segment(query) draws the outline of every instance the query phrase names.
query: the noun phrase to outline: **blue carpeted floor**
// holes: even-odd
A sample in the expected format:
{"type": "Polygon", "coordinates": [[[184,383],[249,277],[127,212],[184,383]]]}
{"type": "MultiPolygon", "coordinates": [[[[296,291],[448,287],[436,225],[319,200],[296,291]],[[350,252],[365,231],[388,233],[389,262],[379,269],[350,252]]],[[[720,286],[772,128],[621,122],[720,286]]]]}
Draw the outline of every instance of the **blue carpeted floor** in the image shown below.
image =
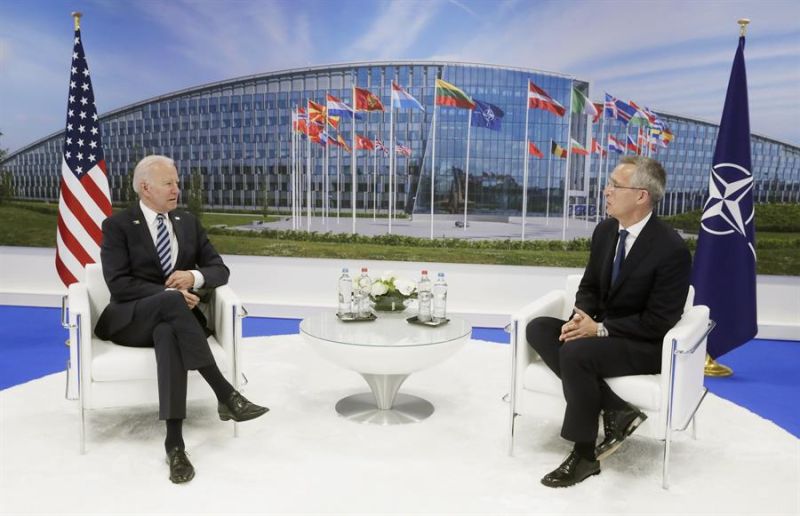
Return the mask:
{"type": "MultiPolygon", "coordinates": [[[[726,379],[706,378],[706,384],[711,391],[774,422],[794,435],[800,438],[800,412],[797,401],[800,397],[800,376],[796,372],[800,366],[800,341],[755,340],[734,350],[723,357],[720,362],[733,368],[735,375],[726,379]]],[[[60,326],[60,309],[7,306],[0,305],[0,390],[53,373],[64,370],[68,356],[68,349],[65,345],[68,333],[60,326]]],[[[243,334],[247,337],[298,333],[300,319],[256,318],[252,317],[244,320],[243,334]]],[[[500,328],[473,328],[472,338],[506,344],[509,336],[500,328]]]]}

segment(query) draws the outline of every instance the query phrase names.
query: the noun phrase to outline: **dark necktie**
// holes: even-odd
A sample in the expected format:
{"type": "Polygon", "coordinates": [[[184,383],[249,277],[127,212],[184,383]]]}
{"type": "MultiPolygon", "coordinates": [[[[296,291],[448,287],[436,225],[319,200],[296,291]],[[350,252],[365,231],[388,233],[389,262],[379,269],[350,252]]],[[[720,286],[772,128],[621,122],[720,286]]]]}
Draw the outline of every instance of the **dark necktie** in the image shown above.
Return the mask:
{"type": "Polygon", "coordinates": [[[613,264],[612,268],[612,272],[611,285],[614,285],[618,276],[623,262],[625,258],[625,242],[626,238],[629,233],[627,230],[623,229],[619,231],[618,247],[616,255],[613,264]]]}
{"type": "Polygon", "coordinates": [[[171,255],[171,244],[167,228],[166,227],[164,214],[157,214],[157,233],[156,248],[162,270],[164,273],[165,278],[169,276],[173,270],[171,255]]]}

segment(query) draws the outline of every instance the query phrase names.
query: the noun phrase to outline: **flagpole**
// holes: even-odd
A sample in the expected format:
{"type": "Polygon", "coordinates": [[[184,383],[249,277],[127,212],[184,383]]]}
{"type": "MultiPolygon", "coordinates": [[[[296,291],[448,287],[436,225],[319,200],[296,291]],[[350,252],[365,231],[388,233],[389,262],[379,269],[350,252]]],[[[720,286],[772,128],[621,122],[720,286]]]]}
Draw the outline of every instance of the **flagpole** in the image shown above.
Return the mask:
{"type": "Polygon", "coordinates": [[[337,224],[339,224],[340,220],[341,191],[341,156],[342,148],[340,145],[337,149],[337,205],[336,216],[337,224]]]}
{"type": "Polygon", "coordinates": [[[357,154],[356,131],[356,116],[357,110],[355,86],[353,86],[352,92],[353,106],[352,129],[352,135],[351,178],[351,201],[352,223],[352,234],[356,234],[356,193],[357,187],[356,183],[357,179],[357,154]]]}
{"type": "Polygon", "coordinates": [[[436,94],[436,88],[434,88],[434,113],[432,125],[433,137],[432,151],[431,184],[430,227],[430,239],[434,239],[434,195],[435,173],[435,167],[436,163],[435,159],[436,141],[436,123],[437,117],[436,94]]]}
{"type": "Polygon", "coordinates": [[[373,197],[373,221],[376,222],[377,210],[377,145],[375,145],[373,149],[373,179],[372,183],[373,197]]]}
{"type": "MultiPolygon", "coordinates": [[[[572,99],[573,95],[570,93],[570,106],[567,111],[568,115],[568,131],[567,140],[568,144],[566,166],[564,178],[564,192],[563,209],[562,232],[562,241],[566,241],[566,234],[568,214],[569,198],[570,175],[571,147],[571,134],[572,108],[573,104],[572,99]]],[[[571,80],[570,88],[574,88],[574,81],[571,80]]]]}
{"type": "Polygon", "coordinates": [[[463,229],[465,233],[467,230],[468,196],[469,174],[470,157],[471,135],[471,124],[472,110],[468,110],[468,124],[467,137],[466,160],[464,195],[464,220],[463,229]]]}
{"type": "MultiPolygon", "coordinates": [[[[329,192],[330,188],[329,181],[329,144],[328,137],[326,137],[325,147],[324,154],[324,182],[325,188],[324,211],[324,218],[326,227],[328,223],[329,209],[329,192]]],[[[326,116],[327,118],[327,111],[326,116]]]]}
{"type": "Polygon", "coordinates": [[[293,122],[291,130],[291,148],[290,153],[291,157],[290,190],[291,201],[290,208],[292,227],[294,231],[295,227],[294,198],[295,158],[295,136],[296,130],[295,123],[299,124],[298,115],[295,108],[292,113],[293,122]]]}
{"type": "Polygon", "coordinates": [[[394,154],[395,150],[394,139],[394,94],[393,87],[390,86],[390,148],[389,171],[389,196],[387,208],[388,208],[388,232],[392,234],[392,221],[394,197],[393,188],[394,162],[394,154]]]}
{"type": "Polygon", "coordinates": [[[548,160],[547,182],[546,201],[546,225],[549,225],[550,207],[550,199],[551,181],[551,177],[552,155],[553,155],[552,148],[553,140],[551,140],[551,147],[548,160]]]}
{"type": "Polygon", "coordinates": [[[629,146],[629,126],[630,122],[626,123],[625,139],[624,150],[625,148],[625,153],[624,155],[628,156],[629,146]]]}
{"type": "MultiPolygon", "coordinates": [[[[600,158],[598,163],[597,178],[596,205],[596,211],[595,222],[599,223],[600,206],[601,178],[604,160],[603,157],[604,146],[607,147],[605,143],[599,144],[600,150],[600,158]]],[[[601,120],[601,137],[600,142],[605,142],[605,103],[603,106],[603,112],[601,120]]],[[[587,215],[587,221],[588,219],[588,213],[587,215]]]]}
{"type": "MultiPolygon", "coordinates": [[[[523,181],[522,204],[522,215],[521,236],[521,240],[524,241],[525,237],[527,209],[528,170],[529,162],[528,150],[529,127],[529,116],[530,110],[529,101],[526,96],[525,139],[524,137],[523,154],[524,159],[523,168],[523,181]]],[[[529,95],[530,89],[530,84],[529,83],[526,89],[529,95]]]]}

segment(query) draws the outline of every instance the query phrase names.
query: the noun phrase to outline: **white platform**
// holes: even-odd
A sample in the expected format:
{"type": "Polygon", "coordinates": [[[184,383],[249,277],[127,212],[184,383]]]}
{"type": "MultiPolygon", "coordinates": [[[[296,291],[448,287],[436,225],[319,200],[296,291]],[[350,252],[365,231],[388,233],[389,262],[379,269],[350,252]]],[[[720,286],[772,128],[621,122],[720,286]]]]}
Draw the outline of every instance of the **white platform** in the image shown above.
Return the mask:
{"type": "MultiPolygon", "coordinates": [[[[532,300],[553,289],[562,288],[565,275],[583,272],[574,268],[459,264],[269,257],[227,255],[223,257],[232,271],[230,283],[253,316],[300,318],[335,306],[337,278],[342,267],[349,267],[352,273],[366,265],[374,275],[390,269],[415,280],[421,269],[426,268],[433,274],[441,271],[446,273],[449,287],[448,308],[451,313],[463,316],[474,326],[503,327],[508,323],[510,314],[532,300]]],[[[54,265],[55,250],[46,248],[0,247],[0,304],[36,306],[60,306],[60,298],[66,291],[56,273],[54,265]]],[[[800,277],[780,276],[757,276],[759,338],[800,340],[800,277]]]]}

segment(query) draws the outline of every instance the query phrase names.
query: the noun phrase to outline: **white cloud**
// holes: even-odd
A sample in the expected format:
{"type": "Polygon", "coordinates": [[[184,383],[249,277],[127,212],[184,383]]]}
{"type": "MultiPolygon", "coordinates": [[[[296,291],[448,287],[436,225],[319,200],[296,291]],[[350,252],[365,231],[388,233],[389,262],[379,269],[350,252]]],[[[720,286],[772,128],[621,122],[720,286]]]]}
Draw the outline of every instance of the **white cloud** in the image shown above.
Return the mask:
{"type": "Polygon", "coordinates": [[[347,48],[343,53],[347,59],[387,59],[408,57],[406,54],[420,36],[423,30],[429,26],[443,5],[439,2],[415,2],[400,0],[395,0],[370,23],[369,29],[347,48]]]}

